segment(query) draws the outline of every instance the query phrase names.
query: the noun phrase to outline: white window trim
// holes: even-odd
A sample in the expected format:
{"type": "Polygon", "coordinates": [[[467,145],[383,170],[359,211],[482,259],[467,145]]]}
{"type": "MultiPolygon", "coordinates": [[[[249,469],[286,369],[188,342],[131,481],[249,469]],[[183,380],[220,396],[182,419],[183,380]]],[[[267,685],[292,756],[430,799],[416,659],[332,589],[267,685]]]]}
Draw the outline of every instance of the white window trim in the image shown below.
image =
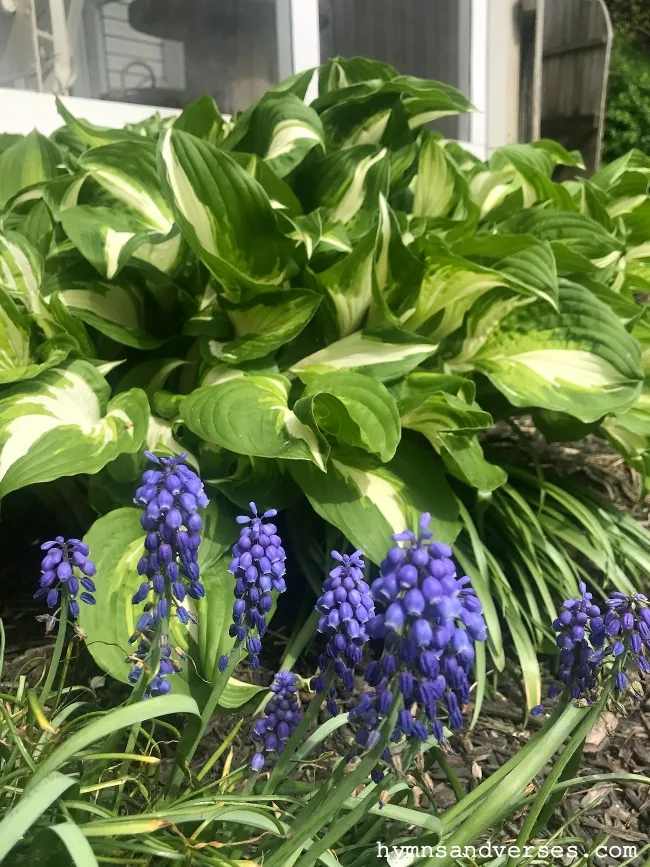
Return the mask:
{"type": "MultiPolygon", "coordinates": [[[[320,32],[318,0],[276,0],[277,35],[280,79],[320,65],[320,32]]],[[[488,29],[489,21],[487,0],[471,0],[470,75],[470,99],[478,110],[470,117],[470,140],[458,142],[480,158],[485,159],[488,153],[488,131],[486,110],[488,105],[488,29]]],[[[25,134],[34,129],[48,136],[63,124],[56,110],[54,95],[0,87],[0,132],[25,134]]],[[[139,104],[123,103],[97,99],[65,96],[63,102],[72,114],[99,126],[121,127],[128,123],[137,123],[157,113],[166,118],[178,114],[178,110],[139,104]]],[[[306,101],[311,102],[316,95],[316,82],[314,76],[307,93],[306,101]]]]}
{"type": "MultiPolygon", "coordinates": [[[[27,134],[34,128],[44,135],[49,135],[64,124],[63,120],[57,112],[54,95],[21,90],[0,88],[0,133],[10,133],[27,134]]],[[[65,96],[60,99],[71,113],[98,126],[111,127],[121,127],[128,123],[136,123],[158,113],[165,118],[179,114],[178,110],[145,105],[116,102],[86,98],[65,96]]]]}

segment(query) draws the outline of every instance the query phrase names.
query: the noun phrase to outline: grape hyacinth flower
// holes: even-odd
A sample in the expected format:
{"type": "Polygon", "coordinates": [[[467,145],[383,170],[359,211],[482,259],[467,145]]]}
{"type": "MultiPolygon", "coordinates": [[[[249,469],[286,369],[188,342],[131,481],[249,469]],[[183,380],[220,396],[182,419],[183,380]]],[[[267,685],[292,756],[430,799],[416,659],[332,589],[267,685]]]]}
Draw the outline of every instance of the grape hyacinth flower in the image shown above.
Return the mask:
{"type": "Polygon", "coordinates": [[[273,759],[264,753],[281,754],[293,732],[302,718],[297,698],[298,676],[287,670],[277,673],[270,689],[273,695],[264,708],[264,715],[255,724],[251,736],[257,747],[257,751],[251,762],[252,769],[259,772],[267,765],[273,764],[273,759]]]}
{"type": "MultiPolygon", "coordinates": [[[[267,521],[277,515],[276,509],[269,509],[259,516],[255,503],[251,502],[249,506],[253,517],[246,515],[236,517],[237,523],[243,525],[237,542],[233,548],[233,557],[229,570],[235,577],[233,623],[230,627],[230,634],[240,645],[244,640],[251,669],[259,668],[259,655],[261,651],[261,642],[265,635],[267,627],[266,616],[273,606],[272,589],[281,594],[286,590],[285,573],[285,552],[275,524],[267,521]]],[[[229,655],[224,653],[219,662],[219,670],[224,671],[228,665],[229,655]]]]}
{"type": "Polygon", "coordinates": [[[594,700],[597,681],[599,659],[594,655],[593,646],[590,640],[594,632],[594,626],[598,631],[601,612],[599,607],[593,602],[593,596],[582,581],[579,585],[580,597],[565,600],[553,625],[553,629],[557,634],[556,643],[560,651],[558,674],[558,682],[551,685],[548,694],[551,699],[558,696],[566,687],[571,699],[583,699],[591,704],[594,700]]]}
{"type": "MultiPolygon", "coordinates": [[[[447,718],[452,728],[459,729],[463,726],[462,707],[469,702],[469,678],[474,658],[474,641],[484,641],[487,635],[481,604],[471,586],[469,576],[457,577],[450,546],[431,541],[433,534],[427,529],[432,517],[427,512],[420,518],[420,532],[417,537],[410,531],[394,534],[392,539],[398,543],[389,550],[380,568],[380,576],[371,584],[371,592],[380,613],[367,623],[369,637],[383,641],[383,652],[380,660],[371,662],[366,669],[365,678],[374,691],[365,695],[350,716],[361,719],[370,742],[377,737],[376,722],[390,712],[394,700],[392,686],[396,679],[399,696],[404,704],[390,739],[397,743],[404,736],[425,740],[431,732],[440,743],[444,741],[440,710],[447,718]]],[[[366,734],[357,734],[358,739],[366,740],[366,734]]]]}
{"type": "MultiPolygon", "coordinates": [[[[157,678],[173,672],[168,669],[167,639],[168,619],[174,612],[183,625],[197,619],[183,604],[187,596],[197,601],[205,595],[198,564],[198,550],[201,539],[202,519],[197,510],[206,508],[209,502],[200,479],[196,473],[184,464],[185,454],[175,457],[157,457],[150,452],[145,452],[145,457],[157,468],[144,470],[141,487],[136,490],[134,502],[144,509],[140,522],[146,534],[144,543],[145,553],[138,562],[137,571],[143,580],[131,600],[135,606],[145,601],[144,610],[137,622],[135,635],[131,636],[130,642],[140,641],[138,651],[130,659],[135,663],[129,678],[135,683],[143,669],[142,660],[146,644],[149,654],[154,629],[158,623],[162,624],[160,638],[161,661],[157,678]]],[[[156,689],[161,695],[166,688],[158,684],[156,689]]]]}
{"type": "MultiPolygon", "coordinates": [[[[318,657],[319,674],[312,679],[311,687],[320,694],[326,689],[326,674],[331,668],[340,679],[346,691],[351,692],[354,688],[354,670],[361,660],[363,645],[369,640],[365,624],[375,615],[374,604],[369,587],[364,578],[364,563],[361,550],[349,555],[343,555],[333,550],[330,555],[339,564],[329,574],[323,584],[323,592],[316,602],[316,609],[321,615],[318,624],[318,631],[327,637],[325,652],[318,657]]],[[[333,686],[328,693],[327,705],[331,714],[336,715],[336,690],[333,686]]]]}
{"type": "MultiPolygon", "coordinates": [[[[165,679],[168,675],[182,671],[182,667],[179,661],[185,658],[185,654],[180,648],[176,648],[174,654],[168,643],[167,636],[163,635],[159,640],[160,658],[157,674],[153,677],[146,690],[143,699],[168,694],[172,688],[169,681],[165,679]]],[[[128,659],[134,665],[128,675],[128,679],[131,684],[135,685],[146,666],[147,661],[150,657],[153,649],[154,635],[153,629],[148,629],[143,632],[137,633],[129,639],[130,643],[139,642],[136,650],[128,659]]]]}
{"type": "Polygon", "coordinates": [[[80,609],[77,597],[86,604],[94,605],[96,601],[93,594],[96,588],[92,577],[96,572],[95,564],[89,559],[89,546],[78,539],[65,540],[63,536],[58,536],[53,540],[43,543],[40,549],[46,552],[41,564],[40,586],[35,595],[35,599],[45,599],[49,608],[54,609],[59,605],[62,592],[65,588],[68,596],[68,611],[73,618],[78,617],[80,609]]]}
{"type": "Polygon", "coordinates": [[[621,665],[616,667],[615,686],[618,691],[624,691],[630,683],[624,669],[626,662],[632,659],[636,665],[637,673],[642,677],[650,672],[650,664],[647,657],[650,652],[650,603],[643,594],[626,594],[617,590],[611,594],[606,603],[608,610],[599,622],[595,631],[592,623],[592,640],[595,646],[602,648],[598,655],[602,658],[609,652],[616,658],[621,657],[621,665]]]}

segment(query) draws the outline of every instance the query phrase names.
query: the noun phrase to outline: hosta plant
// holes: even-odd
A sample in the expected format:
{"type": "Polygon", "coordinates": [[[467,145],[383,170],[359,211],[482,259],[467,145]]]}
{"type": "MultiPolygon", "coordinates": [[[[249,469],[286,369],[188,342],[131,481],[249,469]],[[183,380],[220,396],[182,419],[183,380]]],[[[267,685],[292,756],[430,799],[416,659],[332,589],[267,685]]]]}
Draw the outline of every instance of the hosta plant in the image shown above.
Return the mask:
{"type": "MultiPolygon", "coordinates": [[[[611,584],[624,565],[630,592],[637,588],[650,548],[645,532],[597,532],[602,506],[584,497],[576,514],[559,494],[549,496],[532,460],[525,479],[486,457],[480,440],[497,418],[514,424],[528,414],[548,438],[577,440],[592,432],[606,438],[647,482],[650,427],[645,369],[650,348],[650,327],[643,302],[650,287],[650,158],[635,150],[590,177],[555,182],[556,168],[580,169],[580,157],[549,141],[505,146],[484,161],[428,128],[436,118],[472,109],[464,96],[446,85],[405,76],[381,62],[336,59],[316,70],[318,97],[305,104],[311,71],[283,82],[236,118],[223,118],[211,98],[202,98],[175,117],[121,130],[95,127],[58,106],[64,126],[49,139],[36,132],[0,143],[0,495],[8,504],[17,489],[78,475],[82,492],[99,517],[86,535],[98,569],[112,577],[97,588],[97,606],[83,606],[79,620],[95,660],[116,679],[128,680],[124,642],[137,626],[131,598],[143,581],[135,567],[142,554],[141,526],[132,488],[145,469],[145,450],[185,460],[203,478],[209,503],[203,519],[203,541],[193,561],[203,594],[187,571],[188,624],[171,617],[173,643],[192,658],[175,687],[206,696],[231,645],[228,593],[232,516],[250,501],[275,508],[308,577],[314,540],[334,531],[378,566],[390,533],[416,529],[420,513],[428,511],[437,541],[454,542],[488,618],[491,665],[504,668],[508,629],[523,667],[530,706],[540,702],[540,681],[535,648],[550,636],[556,598],[577,594],[587,524],[599,541],[592,562],[611,584]],[[573,524],[558,526],[561,511],[570,512],[573,524]],[[496,550],[507,538],[511,556],[496,550]],[[489,538],[498,522],[507,533],[489,538]]],[[[233,679],[218,700],[222,709],[253,700],[257,688],[233,679]]],[[[163,619],[182,601],[170,591],[163,619]]],[[[477,667],[481,684],[487,657],[480,651],[477,667]]],[[[300,575],[286,577],[299,590],[300,575]]]]}

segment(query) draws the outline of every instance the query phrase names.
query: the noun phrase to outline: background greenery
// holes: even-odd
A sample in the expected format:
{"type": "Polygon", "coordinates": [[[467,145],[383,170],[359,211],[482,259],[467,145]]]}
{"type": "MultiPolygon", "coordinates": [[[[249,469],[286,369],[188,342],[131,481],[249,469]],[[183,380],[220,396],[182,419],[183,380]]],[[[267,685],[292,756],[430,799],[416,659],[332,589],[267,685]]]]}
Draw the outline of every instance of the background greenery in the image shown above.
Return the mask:
{"type": "Polygon", "coordinates": [[[650,6],[641,0],[608,0],[608,7],[615,30],[611,59],[603,153],[606,160],[615,159],[634,146],[647,153],[650,149],[650,6]]]}

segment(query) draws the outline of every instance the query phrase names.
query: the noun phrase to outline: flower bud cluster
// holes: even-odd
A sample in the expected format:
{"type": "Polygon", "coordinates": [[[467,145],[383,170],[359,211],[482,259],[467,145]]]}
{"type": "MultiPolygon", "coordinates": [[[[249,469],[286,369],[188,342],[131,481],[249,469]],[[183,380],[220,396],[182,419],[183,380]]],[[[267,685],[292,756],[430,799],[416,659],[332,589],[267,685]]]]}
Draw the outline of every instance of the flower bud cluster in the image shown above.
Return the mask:
{"type": "Polygon", "coordinates": [[[203,522],[199,512],[210,504],[198,475],[183,463],[186,454],[175,457],[157,457],[149,452],[144,452],[147,458],[157,469],[146,469],[133,501],[144,509],[140,521],[146,534],[144,544],[145,552],[138,562],[137,569],[142,581],[132,600],[134,606],[145,602],[144,609],[136,624],[136,632],[129,639],[131,643],[139,642],[137,652],[128,660],[135,663],[128,677],[135,684],[145,667],[143,662],[151,654],[154,631],[159,623],[160,664],[156,675],[146,694],[164,694],[169,691],[169,684],[163,678],[179,668],[172,663],[168,643],[168,619],[174,612],[181,623],[196,622],[196,617],[185,604],[187,596],[197,601],[206,594],[200,579],[198,552],[203,522]]]}
{"type": "MultiPolygon", "coordinates": [[[[272,589],[281,594],[286,590],[285,573],[285,552],[275,524],[267,521],[277,515],[276,509],[269,509],[259,516],[255,503],[251,502],[249,506],[253,516],[237,516],[237,523],[243,525],[237,542],[233,548],[233,557],[229,570],[235,577],[233,623],[230,628],[230,635],[240,643],[245,641],[250,665],[254,669],[258,668],[261,643],[267,628],[267,616],[273,605],[272,589]]],[[[219,667],[222,672],[228,665],[229,656],[225,653],[219,661],[219,667]]]]}
{"type": "Polygon", "coordinates": [[[269,754],[281,754],[286,744],[302,717],[297,699],[298,677],[287,670],[277,673],[270,689],[273,695],[265,706],[264,715],[256,722],[251,736],[258,749],[251,762],[252,769],[259,772],[266,765],[272,764],[273,760],[269,754]]]}
{"type": "Polygon", "coordinates": [[[647,598],[641,594],[630,595],[617,591],[610,595],[606,603],[607,610],[602,620],[597,623],[595,628],[592,620],[592,644],[600,648],[599,657],[602,658],[609,651],[615,658],[623,657],[621,666],[616,667],[615,686],[618,691],[624,691],[629,685],[629,677],[624,669],[627,662],[633,662],[636,670],[635,674],[642,678],[650,672],[650,664],[647,659],[650,654],[650,604],[647,598]]]}
{"type": "Polygon", "coordinates": [[[35,594],[35,599],[45,599],[49,608],[54,609],[59,605],[63,589],[67,590],[69,614],[74,618],[78,617],[80,609],[77,597],[86,604],[94,605],[96,601],[93,594],[96,589],[92,576],[96,573],[96,566],[89,558],[89,546],[77,538],[66,540],[61,536],[57,536],[54,540],[43,543],[40,549],[46,552],[41,563],[40,587],[35,594]]]}
{"type": "MultiPolygon", "coordinates": [[[[326,687],[326,674],[331,669],[338,676],[345,690],[351,692],[354,688],[354,670],[361,660],[363,645],[369,640],[365,624],[375,615],[374,604],[369,587],[364,578],[364,563],[361,550],[349,555],[343,555],[333,550],[331,556],[339,564],[329,574],[323,584],[323,592],[316,602],[316,609],[321,615],[318,622],[318,631],[326,637],[327,641],[324,653],[319,656],[319,674],[312,679],[311,687],[321,693],[326,687]]],[[[332,686],[328,695],[328,708],[333,715],[337,714],[336,691],[332,686]]]]}
{"type": "Polygon", "coordinates": [[[433,534],[427,529],[432,517],[427,513],[421,516],[419,536],[409,531],[392,535],[396,545],[389,550],[380,568],[380,577],[371,584],[371,592],[380,613],[367,624],[370,637],[382,639],[384,649],[380,660],[369,664],[365,679],[380,694],[391,694],[387,686],[395,675],[404,704],[392,740],[399,740],[403,735],[424,740],[431,732],[439,741],[443,741],[443,726],[439,716],[441,710],[453,729],[463,727],[462,707],[469,702],[469,677],[475,655],[473,641],[484,641],[487,633],[481,605],[466,575],[458,579],[450,546],[431,540],[433,534]]]}

